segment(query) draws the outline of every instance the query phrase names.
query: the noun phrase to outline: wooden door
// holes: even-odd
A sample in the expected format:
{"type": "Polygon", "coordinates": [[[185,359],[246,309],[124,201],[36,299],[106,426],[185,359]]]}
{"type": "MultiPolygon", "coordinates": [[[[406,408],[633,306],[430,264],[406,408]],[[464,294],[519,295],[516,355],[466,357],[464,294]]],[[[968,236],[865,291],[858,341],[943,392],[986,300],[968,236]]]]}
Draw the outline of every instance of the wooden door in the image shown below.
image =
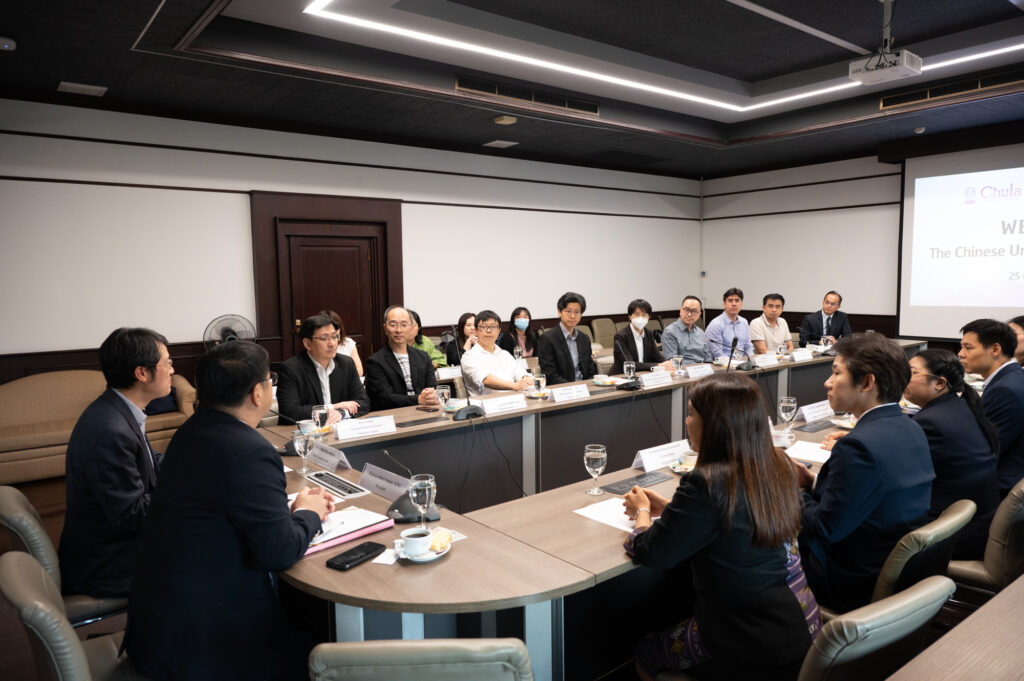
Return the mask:
{"type": "MultiPolygon", "coordinates": [[[[380,295],[379,268],[381,243],[378,235],[358,236],[331,236],[291,235],[288,240],[291,281],[291,318],[295,327],[304,319],[324,309],[332,309],[342,317],[346,334],[356,342],[361,357],[366,358],[381,347],[380,326],[375,322],[380,315],[380,295]]],[[[298,353],[304,349],[296,333],[293,337],[293,352],[298,353]]],[[[333,232],[367,231],[364,226],[356,230],[347,230],[341,225],[331,225],[333,232]]]]}

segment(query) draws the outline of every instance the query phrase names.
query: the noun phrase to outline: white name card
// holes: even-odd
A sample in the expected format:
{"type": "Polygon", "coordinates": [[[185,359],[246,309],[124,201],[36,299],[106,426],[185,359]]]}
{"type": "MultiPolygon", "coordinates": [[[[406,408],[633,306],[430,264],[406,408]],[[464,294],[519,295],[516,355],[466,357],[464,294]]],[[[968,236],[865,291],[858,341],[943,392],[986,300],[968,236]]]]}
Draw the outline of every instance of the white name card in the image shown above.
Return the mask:
{"type": "Polygon", "coordinates": [[[436,371],[437,378],[440,380],[450,380],[462,376],[461,366],[456,365],[451,367],[439,367],[436,371]]]}
{"type": "Polygon", "coordinates": [[[641,383],[644,388],[650,388],[659,386],[672,384],[672,377],[670,372],[662,370],[639,375],[638,377],[641,383]]]}
{"type": "Polygon", "coordinates": [[[642,468],[646,473],[663,468],[680,459],[685,452],[689,451],[688,439],[684,439],[649,448],[638,450],[631,468],[642,468]]]}
{"type": "Polygon", "coordinates": [[[713,367],[711,364],[703,363],[686,367],[685,372],[686,376],[691,379],[698,378],[710,375],[714,373],[713,367]]]}
{"type": "Polygon", "coordinates": [[[834,412],[827,399],[823,401],[806,405],[800,408],[794,420],[802,419],[808,423],[827,418],[833,418],[834,412]]]}
{"type": "Polygon", "coordinates": [[[794,349],[791,355],[791,360],[795,362],[802,361],[808,361],[813,359],[813,351],[809,348],[805,347],[805,348],[794,349]]]}
{"type": "Polygon", "coordinates": [[[470,404],[477,405],[482,407],[486,415],[498,414],[527,408],[526,398],[522,393],[518,393],[487,399],[469,399],[470,404]]]}
{"type": "Polygon", "coordinates": [[[771,367],[780,365],[777,356],[773,353],[768,353],[766,354],[754,355],[751,359],[755,366],[761,368],[771,367]]]}
{"type": "Polygon", "coordinates": [[[368,463],[364,467],[358,482],[363,487],[393,502],[407,492],[410,483],[409,479],[368,463]]]}
{"type": "Polygon", "coordinates": [[[339,465],[344,469],[350,469],[351,465],[342,451],[319,442],[317,442],[307,456],[308,460],[329,471],[335,471],[339,465]]]}
{"type": "Polygon", "coordinates": [[[373,435],[392,433],[396,432],[396,428],[393,415],[370,417],[358,419],[346,419],[335,424],[335,435],[338,440],[348,439],[373,435]]]}
{"type": "Polygon", "coordinates": [[[553,388],[551,390],[551,398],[556,402],[562,402],[590,397],[590,395],[587,384],[579,384],[553,388]]]}

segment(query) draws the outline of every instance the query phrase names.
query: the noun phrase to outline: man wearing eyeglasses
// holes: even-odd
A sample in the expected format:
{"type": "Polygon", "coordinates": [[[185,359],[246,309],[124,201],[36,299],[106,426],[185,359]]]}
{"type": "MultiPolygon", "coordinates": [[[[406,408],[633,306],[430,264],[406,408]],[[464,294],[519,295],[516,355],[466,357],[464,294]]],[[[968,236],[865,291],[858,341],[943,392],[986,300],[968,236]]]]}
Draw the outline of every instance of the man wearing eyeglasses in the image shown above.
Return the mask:
{"type": "Polygon", "coordinates": [[[682,357],[685,363],[695,363],[710,362],[712,358],[710,350],[707,344],[704,332],[696,323],[700,318],[702,311],[702,303],[696,296],[688,295],[683,299],[680,309],[680,318],[668,326],[663,332],[662,339],[662,355],[667,358],[682,357]]]}
{"type": "Polygon", "coordinates": [[[583,295],[573,292],[566,292],[557,301],[559,325],[542,335],[537,344],[537,355],[540,367],[548,385],[591,379],[596,373],[596,365],[593,359],[590,339],[576,329],[586,308],[586,301],[583,295]]]}
{"type": "Polygon", "coordinates": [[[313,407],[320,404],[332,407],[328,417],[328,425],[346,418],[360,416],[369,411],[369,400],[352,359],[338,352],[340,329],[330,317],[317,315],[305,319],[300,326],[299,334],[306,351],[287,360],[280,366],[277,396],[280,414],[294,422],[311,418],[313,407]]]}
{"type": "Polygon", "coordinates": [[[165,337],[151,330],[142,328],[118,328],[105,339],[99,350],[100,365],[108,387],[82,414],[71,433],[66,456],[66,494],[67,512],[59,547],[62,586],[65,592],[101,597],[124,597],[130,589],[137,548],[160,470],[162,455],[152,449],[145,433],[146,407],[151,400],[169,395],[174,372],[165,337]]]}
{"type": "Polygon", "coordinates": [[[412,322],[409,312],[401,306],[391,306],[385,311],[384,328],[389,344],[372,355],[365,363],[366,385],[373,411],[407,406],[422,405],[431,406],[440,404],[436,392],[436,380],[431,359],[427,353],[408,345],[408,337],[412,322]]]}
{"type": "Polygon", "coordinates": [[[477,396],[491,393],[501,390],[525,390],[533,386],[533,380],[523,364],[517,363],[510,353],[496,345],[501,323],[499,316],[491,310],[484,310],[475,316],[478,343],[463,355],[461,365],[467,391],[470,395],[477,396]]]}
{"type": "Polygon", "coordinates": [[[834,344],[838,338],[849,335],[853,333],[846,313],[839,311],[842,301],[842,296],[835,291],[829,291],[824,297],[821,311],[807,314],[801,324],[799,344],[803,347],[810,343],[816,343],[820,344],[823,339],[834,344]]]}

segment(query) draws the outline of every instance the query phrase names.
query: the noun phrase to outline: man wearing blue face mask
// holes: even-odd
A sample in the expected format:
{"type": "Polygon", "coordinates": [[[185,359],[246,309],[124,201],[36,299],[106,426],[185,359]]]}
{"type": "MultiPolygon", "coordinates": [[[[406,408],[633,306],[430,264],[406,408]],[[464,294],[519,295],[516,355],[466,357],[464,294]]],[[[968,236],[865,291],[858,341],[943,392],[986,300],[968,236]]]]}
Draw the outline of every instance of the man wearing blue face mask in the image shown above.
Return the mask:
{"type": "Polygon", "coordinates": [[[637,371],[644,371],[660,365],[669,370],[673,369],[672,363],[664,359],[651,333],[644,330],[652,314],[652,305],[644,299],[635,299],[628,304],[629,325],[618,331],[613,338],[614,354],[614,361],[610,374],[623,373],[623,361],[635,361],[637,371]]]}

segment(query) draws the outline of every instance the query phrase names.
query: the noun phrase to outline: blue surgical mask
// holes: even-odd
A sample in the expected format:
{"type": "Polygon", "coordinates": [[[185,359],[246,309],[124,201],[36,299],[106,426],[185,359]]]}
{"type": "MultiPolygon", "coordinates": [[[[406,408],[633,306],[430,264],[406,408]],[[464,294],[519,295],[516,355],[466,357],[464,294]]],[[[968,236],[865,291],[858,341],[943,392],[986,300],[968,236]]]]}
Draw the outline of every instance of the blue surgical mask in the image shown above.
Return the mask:
{"type": "Polygon", "coordinates": [[[518,318],[513,321],[515,326],[518,330],[525,331],[528,327],[531,320],[524,318],[518,318]]]}

